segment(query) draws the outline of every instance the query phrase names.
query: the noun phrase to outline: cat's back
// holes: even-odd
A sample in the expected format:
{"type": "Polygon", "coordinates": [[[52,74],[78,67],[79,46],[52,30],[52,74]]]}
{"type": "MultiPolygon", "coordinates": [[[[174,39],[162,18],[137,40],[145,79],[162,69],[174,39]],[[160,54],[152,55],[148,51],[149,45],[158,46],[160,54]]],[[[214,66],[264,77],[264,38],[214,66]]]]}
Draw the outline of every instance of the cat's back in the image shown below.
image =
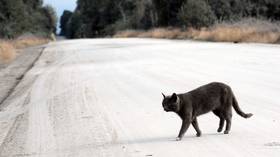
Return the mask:
{"type": "Polygon", "coordinates": [[[203,86],[200,87],[204,88],[202,87],[207,88],[212,89],[210,88],[215,88],[219,89],[220,88],[221,89],[230,88],[229,85],[226,84],[221,82],[212,82],[203,86]]]}
{"type": "Polygon", "coordinates": [[[227,84],[220,82],[212,82],[210,83],[209,83],[205,85],[199,87],[189,92],[188,93],[188,94],[196,96],[211,95],[221,94],[221,93],[226,92],[231,89],[230,88],[227,84]]]}

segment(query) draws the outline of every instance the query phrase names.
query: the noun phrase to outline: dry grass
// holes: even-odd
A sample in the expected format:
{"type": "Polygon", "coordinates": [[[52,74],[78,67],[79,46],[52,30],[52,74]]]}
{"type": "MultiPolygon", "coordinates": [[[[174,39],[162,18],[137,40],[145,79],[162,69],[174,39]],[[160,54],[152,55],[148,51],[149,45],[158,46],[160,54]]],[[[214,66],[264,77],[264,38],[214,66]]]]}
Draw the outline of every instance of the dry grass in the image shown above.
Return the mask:
{"type": "Polygon", "coordinates": [[[181,31],[179,30],[181,29],[170,29],[156,28],[158,29],[154,29],[139,35],[139,37],[144,37],[159,38],[177,39],[179,36],[181,31]]]}
{"type": "Polygon", "coordinates": [[[280,38],[280,32],[270,31],[262,31],[257,28],[253,27],[248,27],[228,26],[216,26],[214,27],[209,29],[195,30],[192,31],[192,38],[198,40],[216,41],[221,42],[246,42],[265,43],[277,43],[280,38]]]}
{"type": "Polygon", "coordinates": [[[16,53],[17,54],[15,49],[11,43],[12,42],[4,41],[0,41],[0,62],[8,62],[12,60],[16,57],[16,53]]]}
{"type": "Polygon", "coordinates": [[[49,42],[50,40],[45,38],[35,37],[22,37],[24,38],[19,38],[13,41],[13,44],[16,49],[20,49],[33,46],[45,44],[49,42]]]}
{"type": "Polygon", "coordinates": [[[7,63],[13,60],[17,55],[17,50],[33,46],[41,45],[50,42],[50,39],[43,38],[39,37],[31,36],[24,36],[26,37],[21,37],[17,39],[13,40],[0,40],[0,62],[7,63]]]}
{"type": "Polygon", "coordinates": [[[121,31],[117,32],[114,36],[116,38],[126,38],[139,37],[140,34],[144,33],[144,31],[130,30],[124,30],[126,31],[121,31]]]}
{"type": "Polygon", "coordinates": [[[147,31],[138,31],[130,30],[118,32],[114,37],[118,38],[123,37],[127,38],[129,37],[152,38],[156,38],[179,39],[189,39],[210,41],[221,42],[245,42],[268,43],[280,43],[280,23],[272,23],[272,22],[253,19],[247,19],[234,23],[223,23],[217,24],[209,28],[203,28],[199,30],[191,28],[184,31],[180,29],[176,28],[162,28],[154,29],[147,31]]]}
{"type": "Polygon", "coordinates": [[[144,31],[128,30],[122,31],[117,33],[114,37],[119,38],[128,38],[132,37],[149,38],[160,38],[173,39],[177,39],[182,37],[182,31],[180,29],[174,28],[157,28],[148,31],[144,31]]]}

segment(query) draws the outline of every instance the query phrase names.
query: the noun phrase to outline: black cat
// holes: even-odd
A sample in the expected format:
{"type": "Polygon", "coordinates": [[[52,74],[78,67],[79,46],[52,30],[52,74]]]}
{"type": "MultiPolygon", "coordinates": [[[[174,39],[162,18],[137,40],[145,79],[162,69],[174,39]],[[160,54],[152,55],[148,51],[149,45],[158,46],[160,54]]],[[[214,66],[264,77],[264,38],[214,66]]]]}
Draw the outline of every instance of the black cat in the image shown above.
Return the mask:
{"type": "Polygon", "coordinates": [[[197,133],[197,137],[201,136],[201,132],[199,128],[197,120],[197,116],[199,116],[208,112],[213,111],[214,114],[220,118],[219,129],[216,131],[221,132],[224,125],[224,121],[226,121],[226,128],[223,134],[228,134],[230,130],[231,126],[232,110],[232,106],[239,115],[245,118],[250,118],[253,114],[249,113],[247,114],[242,111],[239,107],[238,103],[230,87],[223,83],[214,82],[209,84],[208,84],[186,93],[182,94],[178,94],[174,93],[170,96],[166,96],[162,94],[164,98],[162,102],[163,107],[166,112],[172,111],[176,113],[181,117],[182,121],[182,125],[178,136],[175,140],[181,140],[188,128],[191,123],[197,133]]]}

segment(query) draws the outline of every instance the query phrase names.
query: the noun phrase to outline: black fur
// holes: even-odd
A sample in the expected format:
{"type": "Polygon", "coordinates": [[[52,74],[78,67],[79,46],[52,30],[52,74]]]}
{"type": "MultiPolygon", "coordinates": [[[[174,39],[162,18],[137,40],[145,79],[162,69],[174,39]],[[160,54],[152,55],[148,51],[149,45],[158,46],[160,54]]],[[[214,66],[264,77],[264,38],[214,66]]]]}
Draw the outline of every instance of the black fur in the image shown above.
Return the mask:
{"type": "Polygon", "coordinates": [[[201,136],[201,132],[199,128],[197,120],[197,116],[207,113],[211,111],[220,118],[219,126],[217,131],[220,132],[223,130],[224,123],[226,120],[226,128],[223,134],[228,134],[230,130],[231,126],[232,112],[232,106],[239,115],[245,118],[250,118],[253,114],[250,113],[246,114],[240,109],[236,99],[230,87],[223,83],[215,82],[208,84],[186,93],[182,94],[178,94],[174,93],[170,96],[166,96],[162,94],[164,98],[162,102],[163,107],[166,112],[172,111],[178,114],[182,120],[182,124],[177,140],[181,140],[191,123],[195,129],[198,137],[201,136]]]}

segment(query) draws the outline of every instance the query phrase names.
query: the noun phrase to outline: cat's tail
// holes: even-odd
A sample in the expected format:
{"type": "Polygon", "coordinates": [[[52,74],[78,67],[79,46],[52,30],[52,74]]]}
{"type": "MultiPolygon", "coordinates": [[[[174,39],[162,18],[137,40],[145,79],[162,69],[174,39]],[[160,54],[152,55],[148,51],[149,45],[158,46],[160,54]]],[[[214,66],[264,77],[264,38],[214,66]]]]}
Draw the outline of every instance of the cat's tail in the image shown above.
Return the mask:
{"type": "Polygon", "coordinates": [[[251,113],[244,113],[240,108],[236,99],[234,95],[233,96],[232,103],[233,107],[237,113],[241,116],[245,118],[249,118],[254,115],[251,113]]]}

